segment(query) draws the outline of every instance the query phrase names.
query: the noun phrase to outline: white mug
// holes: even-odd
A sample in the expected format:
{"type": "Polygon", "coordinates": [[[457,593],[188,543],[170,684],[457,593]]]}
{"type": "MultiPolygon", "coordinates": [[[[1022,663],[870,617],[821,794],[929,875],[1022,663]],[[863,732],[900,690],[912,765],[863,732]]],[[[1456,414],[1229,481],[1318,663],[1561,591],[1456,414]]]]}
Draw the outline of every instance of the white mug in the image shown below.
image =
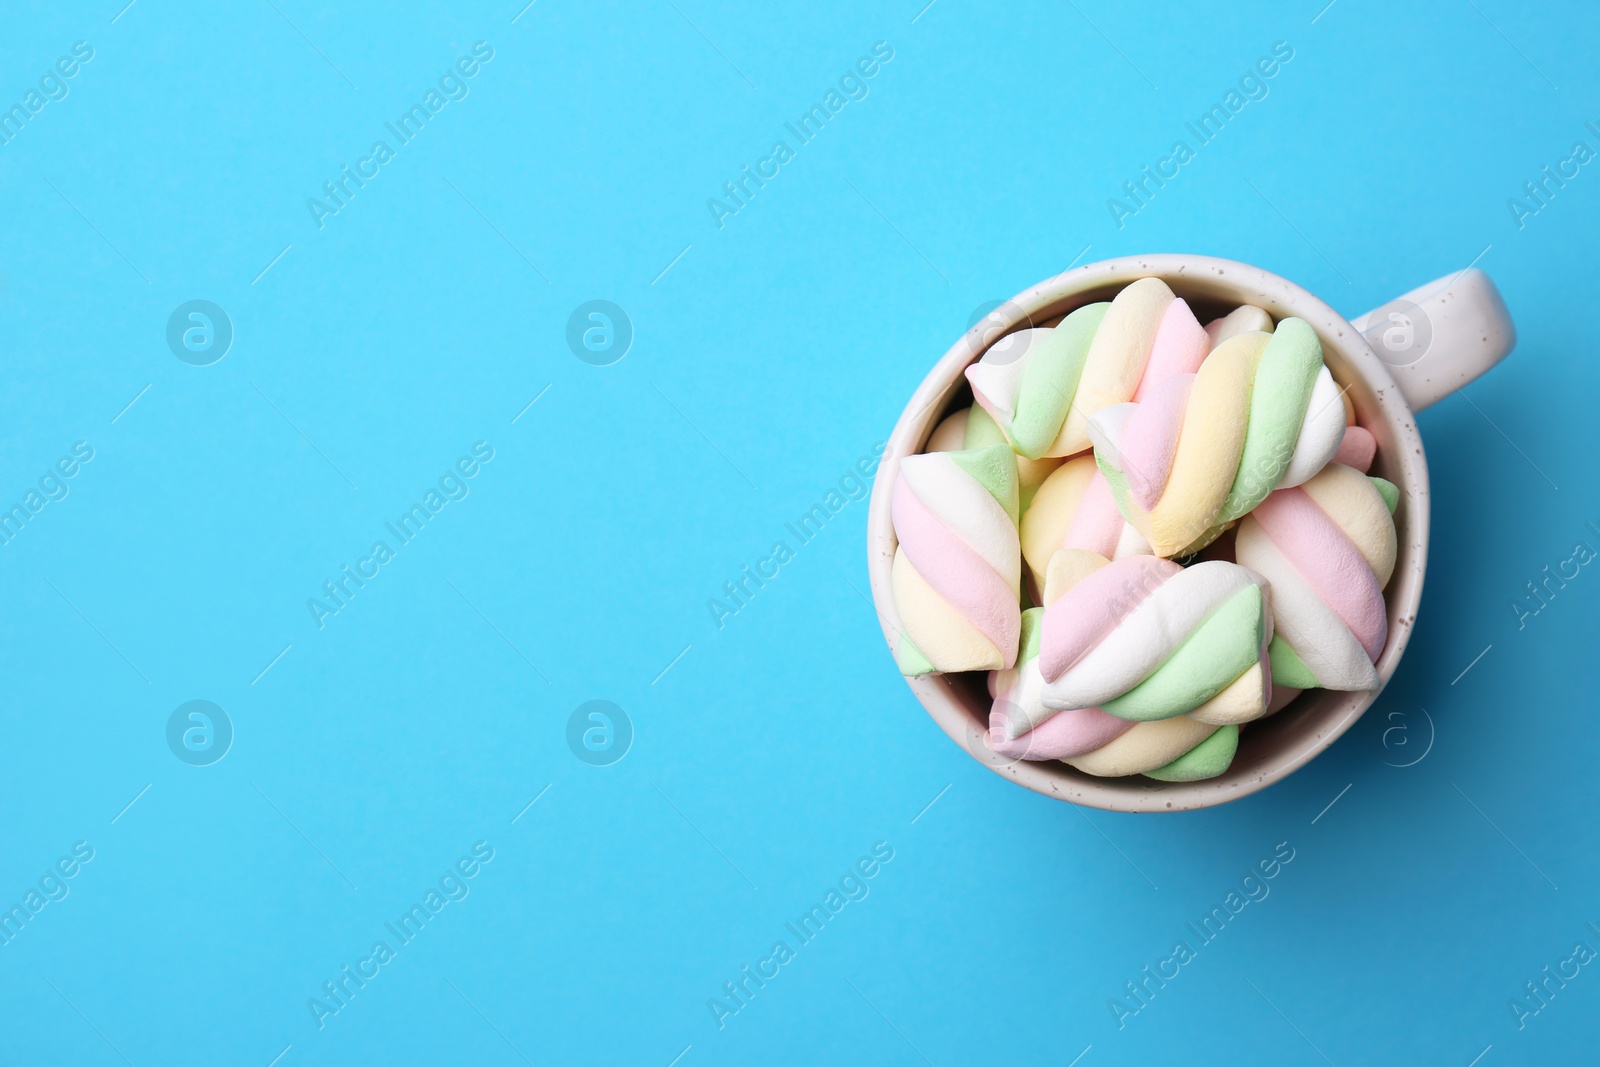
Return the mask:
{"type": "Polygon", "coordinates": [[[1020,293],[975,326],[948,351],[920,385],[892,431],[872,493],[867,534],[870,584],[882,627],[891,650],[901,629],[892,593],[891,568],[896,545],[889,505],[901,458],[921,452],[933,430],[958,401],[971,402],[964,372],[993,343],[1015,329],[1054,323],[1078,306],[1107,299],[1139,277],[1160,277],[1205,320],[1245,303],[1262,307],[1277,320],[1294,315],[1311,324],[1322,341],[1326,365],[1353,402],[1358,421],[1377,438],[1377,456],[1371,471],[1399,487],[1397,562],[1386,591],[1388,640],[1376,664],[1380,687],[1365,692],[1307,691],[1282,712],[1245,727],[1233,765],[1221,776],[1196,782],[1166,783],[1143,777],[1095,778],[1056,761],[1015,761],[996,755],[985,743],[991,702],[983,673],[920,676],[906,681],[929,714],[946,733],[989,769],[1041,794],[1112,811],[1185,811],[1225,803],[1265,787],[1298,769],[1352,726],[1390,679],[1411,636],[1420,600],[1429,538],[1429,478],[1414,414],[1472,381],[1510,353],[1515,343],[1514,327],[1501,297],[1487,275],[1473,267],[1430,283],[1351,321],[1304,289],[1275,274],[1242,263],[1204,256],[1163,254],[1103,261],[1072,269],[1020,293]]]}

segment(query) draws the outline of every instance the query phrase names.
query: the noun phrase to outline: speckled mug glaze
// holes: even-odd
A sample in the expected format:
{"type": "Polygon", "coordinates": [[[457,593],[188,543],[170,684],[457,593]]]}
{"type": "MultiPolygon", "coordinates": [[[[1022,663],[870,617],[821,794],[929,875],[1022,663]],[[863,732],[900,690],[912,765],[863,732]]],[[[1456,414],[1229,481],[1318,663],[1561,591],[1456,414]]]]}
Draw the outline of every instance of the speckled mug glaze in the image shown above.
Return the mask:
{"type": "Polygon", "coordinates": [[[1243,263],[1195,255],[1161,254],[1103,261],[1075,268],[1023,291],[956,342],[917,388],[889,438],[871,497],[867,539],[870,578],[876,609],[890,647],[900,626],[892,594],[891,567],[896,545],[889,505],[901,458],[920,452],[942,417],[971,400],[963,371],[994,342],[1018,327],[1052,324],[1078,306],[1108,299],[1139,277],[1160,277],[1206,321],[1244,303],[1259,305],[1278,320],[1293,315],[1308,321],[1322,339],[1325,363],[1354,403],[1358,421],[1374,434],[1379,448],[1371,471],[1399,486],[1397,563],[1385,592],[1389,625],[1387,642],[1377,662],[1380,689],[1366,692],[1308,691],[1279,713],[1245,727],[1232,767],[1220,777],[1188,783],[1165,783],[1144,777],[1095,778],[1057,761],[1014,761],[995,755],[984,743],[991,703],[983,672],[908,678],[907,683],[934,721],[968,753],[996,773],[1047,796],[1108,810],[1142,812],[1191,810],[1222,804],[1263,788],[1300,768],[1353,725],[1388,683],[1410,639],[1421,597],[1429,534],[1429,482],[1424,452],[1413,414],[1471,381],[1509,354],[1515,342],[1514,327],[1500,295],[1486,275],[1473,268],[1431,283],[1354,320],[1347,320],[1306,290],[1282,277],[1243,263]],[[1388,347],[1384,324],[1393,320],[1413,343],[1419,326],[1429,340],[1381,358],[1362,331],[1371,330],[1388,347]]]}

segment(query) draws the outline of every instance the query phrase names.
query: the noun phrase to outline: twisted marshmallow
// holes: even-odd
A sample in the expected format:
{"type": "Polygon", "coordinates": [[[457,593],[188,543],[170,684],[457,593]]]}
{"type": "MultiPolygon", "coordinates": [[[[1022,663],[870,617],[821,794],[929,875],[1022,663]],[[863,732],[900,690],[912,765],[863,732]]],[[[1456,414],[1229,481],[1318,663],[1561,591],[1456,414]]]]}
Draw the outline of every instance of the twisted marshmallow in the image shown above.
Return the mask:
{"type": "Polygon", "coordinates": [[[901,461],[892,497],[891,518],[898,542],[892,566],[892,589],[902,629],[894,654],[904,674],[1009,668],[1015,663],[1020,629],[1020,548],[1017,530],[1018,506],[1017,469],[1011,451],[1003,444],[985,448],[909,456],[901,461]]]}
{"type": "Polygon", "coordinates": [[[1002,338],[965,372],[978,403],[996,420],[1017,453],[1030,459],[1071,456],[1090,447],[1088,417],[1103,407],[1137,399],[1163,379],[1197,370],[1209,349],[1209,338],[1188,307],[1159,279],[1145,278],[1126,286],[1114,299],[1074,309],[1058,326],[1024,329],[1002,338]]]}
{"type": "Polygon", "coordinates": [[[1254,330],[1233,335],[1212,351],[1196,374],[1174,376],[1155,385],[1140,403],[1111,406],[1096,413],[1089,422],[1098,462],[1125,517],[1145,536],[1158,556],[1193,553],[1261,502],[1274,489],[1300,485],[1320,471],[1338,449],[1345,429],[1345,411],[1339,391],[1323,362],[1320,341],[1305,321],[1289,317],[1271,335],[1254,330]]]}
{"type": "Polygon", "coordinates": [[[1238,526],[1235,550],[1239,563],[1265,576],[1271,585],[1271,606],[1277,629],[1270,648],[1273,675],[1281,686],[1299,689],[1316,687],[1350,691],[1375,689],[1379,681],[1375,664],[1387,640],[1387,612],[1382,590],[1391,576],[1396,559],[1397,539],[1392,513],[1399,500],[1394,485],[1339,464],[1331,464],[1303,486],[1274,492],[1238,526]]]}
{"type": "Polygon", "coordinates": [[[1036,761],[1061,760],[1085,772],[1099,776],[1117,776],[1141,773],[1164,781],[1191,781],[1218,776],[1230,766],[1237,746],[1238,726],[1205,724],[1185,715],[1137,724],[1094,708],[1052,710],[1042,707],[1044,681],[1038,669],[1039,635],[1044,609],[1036,608],[1023,613],[1021,646],[1017,668],[990,674],[990,687],[993,698],[987,743],[991,750],[1006,758],[1036,761]],[[1037,722],[1032,728],[1018,730],[1017,722],[1037,722]]]}
{"type": "Polygon", "coordinates": [[[1260,576],[1241,566],[1216,559],[1185,568],[1155,556],[1132,556],[1111,563],[1091,553],[1065,549],[1052,562],[1046,588],[1046,611],[1041,626],[1040,673],[1045,682],[1041,702],[1048,709],[1097,707],[1111,715],[1134,722],[1151,722],[1186,714],[1197,722],[1213,725],[1236,724],[1258,718],[1266,709],[1271,683],[1268,649],[1273,630],[1260,576]]]}

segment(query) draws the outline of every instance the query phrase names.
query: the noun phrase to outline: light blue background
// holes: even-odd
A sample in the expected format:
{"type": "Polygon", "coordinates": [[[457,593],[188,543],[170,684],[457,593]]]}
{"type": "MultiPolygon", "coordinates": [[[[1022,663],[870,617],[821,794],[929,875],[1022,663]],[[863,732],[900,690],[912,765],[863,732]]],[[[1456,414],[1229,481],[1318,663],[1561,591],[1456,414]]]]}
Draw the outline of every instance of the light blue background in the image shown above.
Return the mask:
{"type": "Polygon", "coordinates": [[[79,39],[95,56],[0,153],[0,502],[9,509],[80,439],[96,456],[0,553],[4,766],[0,779],[0,900],[14,904],[78,840],[96,855],[0,953],[0,1061],[19,1064],[672,1063],[1252,1063],[1575,1063],[1600,1041],[1600,966],[1588,966],[1519,1031],[1508,1001],[1600,927],[1594,706],[1599,578],[1586,569],[1520,630],[1511,602],[1581,540],[1600,548],[1592,287],[1600,171],[1589,165],[1520,229],[1505,203],[1600,120],[1599,31],[1588,5],[1477,0],[1196,5],[924,2],[770,5],[674,0],[345,7],[294,0],[108,2],[8,9],[0,39],[0,102],[9,108],[79,39]],[[1501,285],[1521,335],[1510,362],[1420,418],[1433,472],[1435,537],[1418,632],[1389,691],[1349,734],[1293,779],[1228,807],[1170,819],[1086,813],[1015,788],[977,766],[932,725],[900,681],[865,602],[864,502],[852,502],[720,631],[706,605],[884,437],[914,386],[980,307],[1080,262],[1140,251],[1198,251],[1254,262],[1302,283],[1351,316],[1475,260],[1501,285]],[[1121,230],[1105,204],[1281,40],[1295,53],[1254,103],[1121,230]],[[320,1030],[307,1004],[480,839],[495,850],[470,887],[320,1030]],[[494,60],[322,230],[305,205],[480,39],[494,60]],[[496,458],[321,631],[305,605],[481,439],[496,458]],[[869,886],[720,1030],[706,1005],[880,840],[895,850],[869,886]],[[705,205],[882,40],[895,58],[722,229],[705,205]],[[1120,1031],[1108,1004],[1283,841],[1296,859],[1120,1031]],[[167,316],[191,298],[224,306],[237,334],[226,359],[194,368],[166,348],[167,316]],[[166,718],[192,698],[220,704],[237,732],[226,759],[197,769],[167,749],[166,718]],[[636,339],[615,366],[580,363],[564,341],[568,314],[591,298],[625,307],[636,339]],[[567,717],[591,698],[625,708],[636,735],[622,762],[590,767],[567,748],[567,717]]]}

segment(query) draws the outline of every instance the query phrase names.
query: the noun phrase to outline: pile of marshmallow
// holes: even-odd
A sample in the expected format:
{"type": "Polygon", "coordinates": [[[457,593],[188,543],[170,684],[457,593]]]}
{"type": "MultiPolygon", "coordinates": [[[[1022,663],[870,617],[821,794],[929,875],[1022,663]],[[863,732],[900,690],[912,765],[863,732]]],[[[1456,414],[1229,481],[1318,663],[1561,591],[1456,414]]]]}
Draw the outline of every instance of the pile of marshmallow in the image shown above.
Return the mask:
{"type": "Polygon", "coordinates": [[[1395,565],[1397,488],[1368,474],[1377,445],[1323,362],[1321,343],[1309,324],[1246,305],[1202,327],[1187,304],[1157,278],[1129,284],[1111,300],[1075,309],[1054,327],[1022,329],[1001,339],[966,371],[976,403],[943,419],[922,454],[902,459],[891,503],[897,541],[891,583],[900,625],[894,655],[904,675],[987,670],[993,703],[986,743],[1005,759],[1060,760],[1090,775],[1194,781],[1221,775],[1232,764],[1243,725],[1282,708],[1304,689],[1369,690],[1379,685],[1375,664],[1388,638],[1384,589],[1395,565]]]}

